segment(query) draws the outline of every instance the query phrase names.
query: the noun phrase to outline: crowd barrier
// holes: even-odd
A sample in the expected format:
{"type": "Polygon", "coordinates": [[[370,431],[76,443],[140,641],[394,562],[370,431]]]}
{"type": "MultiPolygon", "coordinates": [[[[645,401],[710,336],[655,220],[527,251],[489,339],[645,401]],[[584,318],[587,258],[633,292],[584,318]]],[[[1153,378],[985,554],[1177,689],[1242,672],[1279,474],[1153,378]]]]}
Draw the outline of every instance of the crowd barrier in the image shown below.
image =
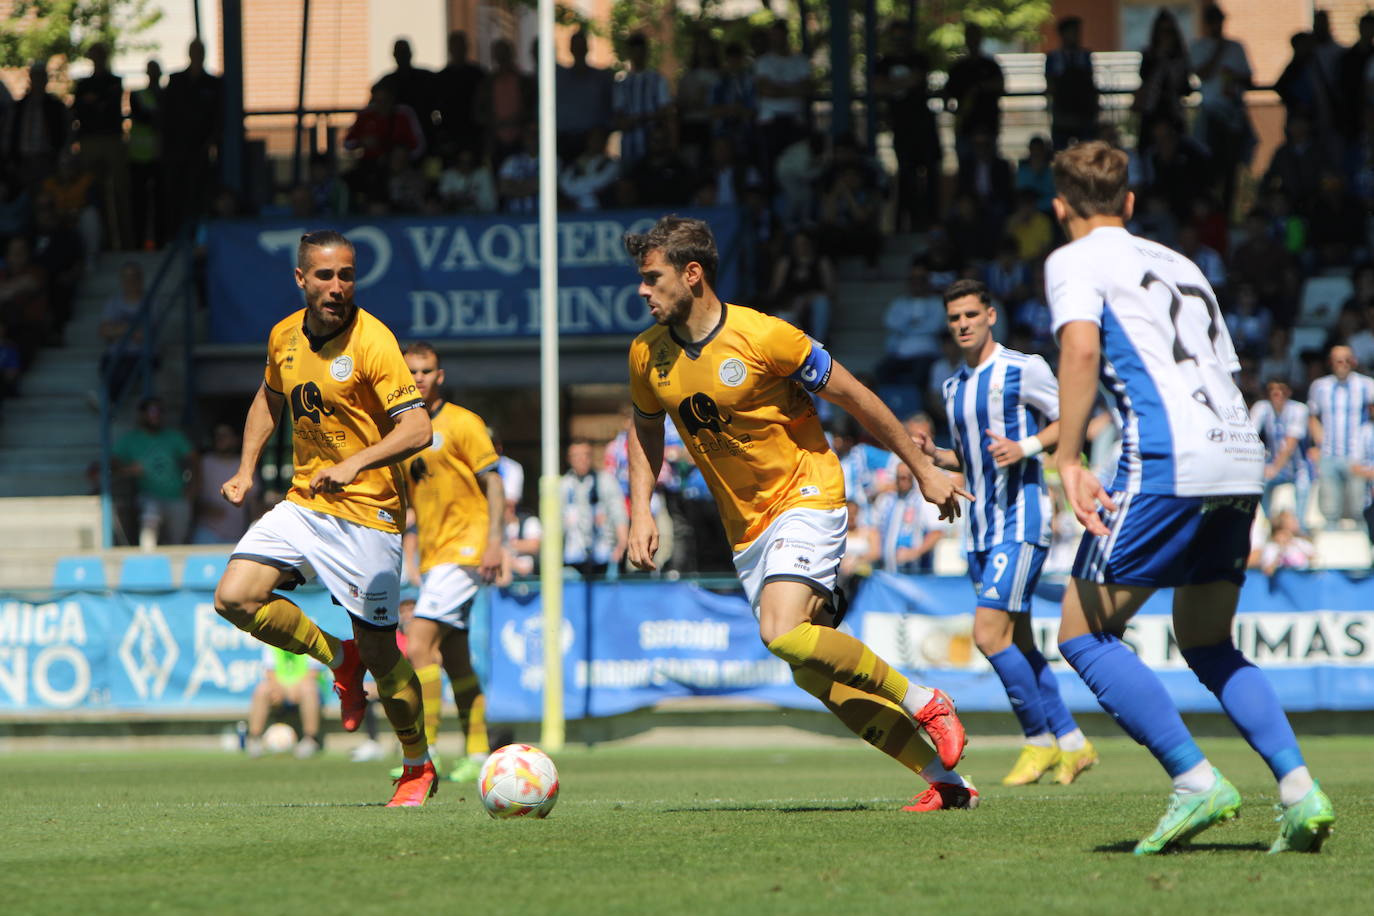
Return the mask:
{"type": "MultiPolygon", "coordinates": [[[[207,714],[244,709],[262,670],[262,646],[214,613],[211,589],[193,587],[162,591],[87,589],[42,594],[0,594],[0,715],[97,713],[207,714]]],[[[816,701],[793,685],[787,667],[765,650],[743,595],[735,587],[709,588],[697,583],[623,580],[612,582],[564,582],[565,619],[559,637],[564,665],[565,712],[569,719],[615,715],[679,696],[725,696],[800,708],[818,708],[816,701]]],[[[1266,670],[1287,710],[1374,710],[1374,578],[1324,571],[1248,577],[1234,631],[1239,647],[1266,670]]],[[[964,710],[1009,710],[999,680],[971,642],[972,593],[964,577],[897,577],[879,573],[859,588],[844,626],[908,675],[946,689],[964,710]]],[[[534,721],[542,717],[543,637],[539,584],[518,583],[508,589],[490,589],[474,615],[473,652],[488,693],[489,718],[498,721],[534,721]]],[[[1158,673],[1183,711],[1217,711],[1218,706],[1183,663],[1170,626],[1170,592],[1161,592],[1144,607],[1127,632],[1126,641],[1158,673]]],[[[1068,705],[1075,710],[1097,710],[1093,696],[1055,651],[1059,588],[1043,582],[1034,607],[1036,639],[1058,675],[1068,705]]],[[[325,629],[347,633],[347,615],[318,589],[301,588],[295,598],[325,629]]]]}

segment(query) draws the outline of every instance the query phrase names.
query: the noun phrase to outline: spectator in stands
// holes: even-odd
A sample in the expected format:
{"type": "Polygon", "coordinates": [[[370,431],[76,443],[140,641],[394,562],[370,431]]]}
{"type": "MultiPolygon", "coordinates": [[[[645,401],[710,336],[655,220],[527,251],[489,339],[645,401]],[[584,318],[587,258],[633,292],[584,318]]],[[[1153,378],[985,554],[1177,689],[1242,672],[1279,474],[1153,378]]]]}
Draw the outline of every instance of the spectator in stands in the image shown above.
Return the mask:
{"type": "Polygon", "coordinates": [[[423,147],[427,149],[435,146],[435,126],[434,115],[438,106],[434,71],[413,66],[413,53],[409,41],[403,37],[394,41],[392,54],[396,65],[394,69],[380,78],[374,87],[386,87],[397,105],[408,107],[416,116],[425,141],[423,147]]]}
{"type": "MultiPolygon", "coordinates": [[[[448,59],[445,67],[435,73],[433,79],[434,109],[439,121],[436,127],[437,147],[446,157],[456,155],[459,150],[468,149],[478,156],[483,155],[486,150],[482,129],[476,117],[478,91],[486,76],[485,70],[478,64],[469,60],[469,38],[464,30],[454,30],[449,33],[447,44],[448,59]]],[[[564,114],[560,103],[558,115],[561,124],[564,114]]],[[[560,84],[559,98],[564,90],[560,84]]]]}
{"type": "Polygon", "coordinates": [[[1031,189],[1022,189],[1016,193],[1017,204],[1015,209],[1005,220],[1005,233],[1015,240],[1019,258],[1026,263],[1037,261],[1049,253],[1055,239],[1055,226],[1050,217],[1038,207],[1038,193],[1031,189]]]}
{"type": "Polygon", "coordinates": [[[49,297],[49,284],[46,272],[32,259],[30,242],[23,235],[17,235],[10,238],[5,247],[5,259],[0,271],[0,321],[8,327],[25,366],[30,366],[38,349],[48,342],[53,331],[49,297]]]}
{"type": "Polygon", "coordinates": [[[827,340],[835,294],[835,267],[828,255],[817,249],[814,238],[809,232],[799,231],[792,236],[789,250],[775,261],[772,281],[764,299],[772,304],[771,313],[799,328],[823,345],[827,340]]]}
{"type": "Polygon", "coordinates": [[[489,434],[498,457],[497,470],[502,480],[507,505],[517,506],[523,501],[525,475],[523,467],[520,463],[505,453],[503,441],[495,430],[489,430],[489,434]]]}
{"type": "Polygon", "coordinates": [[[973,193],[961,192],[954,197],[950,212],[944,224],[932,228],[932,233],[938,230],[947,235],[956,251],[966,259],[983,260],[994,256],[997,244],[1004,236],[999,227],[992,226],[988,217],[981,211],[973,193]]]}
{"type": "Polygon", "coordinates": [[[972,196],[982,217],[986,230],[993,233],[993,239],[1000,238],[1002,228],[1013,201],[1013,174],[1009,163],[999,155],[994,134],[982,130],[968,138],[961,154],[958,175],[958,193],[972,196]]]}
{"type": "Polygon", "coordinates": [[[614,83],[612,95],[612,111],[616,128],[620,131],[620,158],[622,170],[627,172],[648,154],[652,137],[660,128],[668,131],[669,145],[671,149],[674,107],[670,88],[663,75],[649,66],[648,37],[637,31],[626,40],[626,69],[614,83]]]}
{"type": "Polygon", "coordinates": [[[1157,133],[1154,126],[1163,120],[1181,129],[1183,123],[1183,99],[1192,91],[1189,80],[1191,69],[1188,55],[1177,20],[1171,11],[1162,8],[1153,19],[1149,44],[1141,53],[1140,74],[1141,84],[1133,98],[1132,109],[1139,117],[1137,135],[1141,154],[1153,143],[1157,133]]]}
{"type": "Polygon", "coordinates": [[[736,143],[729,137],[715,136],[710,139],[708,160],[702,170],[693,203],[698,206],[742,207],[749,190],[760,188],[762,179],[757,169],[738,155],[736,143]]]}
{"type": "Polygon", "coordinates": [[[212,432],[210,449],[198,456],[198,465],[194,478],[197,482],[193,508],[193,527],[190,542],[194,544],[236,544],[247,529],[258,505],[257,495],[261,492],[260,481],[241,506],[234,506],[225,500],[220,493],[221,483],[233,477],[238,470],[241,458],[241,438],[234,426],[222,422],[216,424],[212,432]]]}
{"type": "Polygon", "coordinates": [[[387,196],[388,167],[394,149],[400,149],[408,159],[418,160],[425,152],[425,138],[416,114],[410,107],[397,102],[393,86],[383,81],[373,87],[368,105],[359,112],[344,137],[344,149],[357,150],[360,157],[356,168],[350,177],[355,192],[364,198],[387,196]]]}
{"type": "Polygon", "coordinates": [[[320,738],[321,706],[320,664],[306,655],[298,655],[270,646],[263,646],[263,676],[251,694],[245,749],[250,757],[259,757],[264,753],[263,736],[271,713],[275,708],[294,707],[299,711],[302,732],[292,754],[298,759],[309,759],[322,750],[320,738]]]}
{"type": "Polygon", "coordinates": [[[826,137],[821,131],[814,131],[784,149],[773,165],[772,180],[778,199],[771,209],[776,212],[782,227],[791,228],[812,225],[816,220],[818,213],[819,186],[827,168],[826,137]]]}
{"type": "Polygon", "coordinates": [[[1189,50],[1192,67],[1200,82],[1201,100],[1194,125],[1194,134],[1213,159],[1215,183],[1224,212],[1231,213],[1234,196],[1237,166],[1249,161],[1256,139],[1244,101],[1244,94],[1252,85],[1251,69],[1243,45],[1223,35],[1224,12],[1215,4],[1207,4],[1202,11],[1202,35],[1194,40],[1189,50]]]}
{"type": "Polygon", "coordinates": [[[1367,84],[1369,80],[1369,65],[1374,56],[1374,11],[1366,11],[1358,21],[1358,37],[1355,43],[1339,56],[1337,72],[1337,97],[1340,114],[1337,124],[1342,129],[1348,156],[1357,155],[1359,145],[1368,128],[1368,105],[1367,84]]]}
{"type": "MultiPolygon", "coordinates": [[[[1038,260],[1032,268],[1028,294],[1011,312],[1012,331],[1027,335],[1029,342],[1024,352],[1043,353],[1052,364],[1056,361],[1057,344],[1053,330],[1051,313],[1045,297],[1044,262],[1038,260]]],[[[1013,345],[1012,349],[1022,349],[1013,345]]]]}
{"type": "Polygon", "coordinates": [[[930,366],[926,386],[924,390],[924,402],[930,404],[940,404],[942,400],[942,390],[944,381],[956,373],[964,364],[963,356],[952,336],[947,333],[940,335],[940,355],[930,366]]]}
{"type": "Polygon", "coordinates": [[[51,314],[55,329],[61,331],[71,316],[77,287],[83,274],[84,254],[82,242],[76,231],[64,224],[51,195],[39,194],[35,202],[33,230],[30,237],[33,260],[45,270],[49,285],[51,314]]]}
{"type": "Polygon", "coordinates": [[[311,155],[308,168],[307,185],[313,213],[323,217],[336,217],[346,215],[349,210],[349,196],[347,186],[339,177],[336,171],[334,158],[327,153],[322,152],[311,155]]]}
{"type": "Polygon", "coordinates": [[[539,164],[539,133],[537,124],[527,124],[522,132],[522,143],[503,160],[497,175],[497,185],[504,212],[529,214],[536,212],[538,206],[539,164]]]}
{"type": "Polygon", "coordinates": [[[560,193],[579,211],[595,211],[605,206],[605,197],[619,177],[619,162],[608,155],[606,147],[608,138],[605,129],[601,127],[592,127],[583,133],[584,148],[567,161],[560,171],[558,181],[560,193]]]}
{"type": "Polygon", "coordinates": [[[767,184],[771,188],[776,160],[783,150],[806,135],[811,126],[810,103],[813,88],[811,61],[800,50],[793,50],[787,20],[777,19],[767,29],[767,52],[759,55],[755,62],[754,75],[757,104],[757,123],[762,150],[762,166],[767,184]]]}
{"type": "Polygon", "coordinates": [[[1297,517],[1300,522],[1306,517],[1313,476],[1311,462],[1307,453],[1309,442],[1309,412],[1306,404],[1292,399],[1291,385],[1285,377],[1276,376],[1267,378],[1265,387],[1266,397],[1250,406],[1251,420],[1264,442],[1266,458],[1261,506],[1266,517],[1273,518],[1271,510],[1274,492],[1281,486],[1293,485],[1297,517]]]}
{"type": "MultiPolygon", "coordinates": [[[[930,272],[930,282],[933,287],[942,288],[960,277],[966,268],[966,259],[963,252],[956,246],[950,234],[942,226],[934,226],[927,235],[927,246],[923,260],[930,272]]],[[[972,260],[982,260],[976,254],[972,260]]]]}
{"type": "Polygon", "coordinates": [[[1202,243],[1200,233],[1197,227],[1191,223],[1183,223],[1178,229],[1178,250],[1197,265],[1219,298],[1225,299],[1227,291],[1227,274],[1225,265],[1220,253],[1202,243]]]}
{"type": "Polygon", "coordinates": [[[100,247],[101,233],[101,220],[94,201],[95,177],[83,164],[82,160],[69,150],[60,155],[56,170],[43,181],[42,194],[52,200],[61,222],[75,230],[80,236],[82,253],[87,266],[91,266],[100,247]]]}
{"type": "Polygon", "coordinates": [[[1292,57],[1273,87],[1285,106],[1287,122],[1291,124],[1293,117],[1299,117],[1308,120],[1323,145],[1334,138],[1337,110],[1332,85],[1328,81],[1321,62],[1317,56],[1316,38],[1311,32],[1298,32],[1291,36],[1292,57]]]}
{"type": "Polygon", "coordinates": [[[164,426],[163,404],[160,398],[150,397],[139,403],[138,426],[116,441],[112,456],[118,473],[137,480],[140,531],[138,544],[142,550],[151,550],[160,544],[181,544],[186,542],[190,528],[194,450],[182,431],[164,426]]]}
{"type": "Polygon", "coordinates": [[[162,175],[162,143],[164,96],[161,67],[157,60],[151,58],[146,65],[147,83],[144,88],[129,92],[129,126],[127,146],[132,242],[136,248],[157,248],[165,241],[162,175]]]}
{"type": "Polygon", "coordinates": [[[1364,481],[1351,469],[1358,461],[1363,431],[1369,424],[1369,411],[1374,402],[1374,379],[1355,371],[1354,355],[1348,346],[1334,346],[1328,354],[1332,373],[1313,381],[1308,394],[1309,425],[1312,444],[1310,457],[1317,465],[1319,506],[1329,528],[1335,528],[1343,518],[1354,518],[1364,505],[1364,481]]]}
{"type": "Polygon", "coordinates": [[[1328,330],[1323,349],[1327,351],[1336,346],[1348,346],[1350,341],[1358,336],[1359,332],[1365,328],[1363,315],[1359,309],[1353,308],[1342,308],[1337,314],[1336,322],[1328,330]]]}
{"type": "Polygon", "coordinates": [[[1043,136],[1038,135],[1031,138],[1028,144],[1028,155],[1018,163],[1015,178],[1015,187],[1017,191],[1029,189],[1037,193],[1037,207],[1048,215],[1052,213],[1051,202],[1056,194],[1050,166],[1052,153],[1049,144],[1043,136]]]}
{"type": "Polygon", "coordinates": [[[1337,171],[1331,170],[1320,175],[1318,195],[1312,206],[1314,217],[1308,225],[1308,248],[1316,252],[1316,267],[1350,266],[1359,248],[1367,250],[1364,230],[1365,214],[1362,207],[1351,195],[1345,178],[1337,171]]]}
{"type": "Polygon", "coordinates": [[[619,485],[610,473],[593,470],[592,444],[580,438],[569,446],[567,454],[569,469],[561,478],[560,491],[564,532],[564,565],[577,569],[586,578],[604,576],[611,566],[618,566],[624,554],[628,537],[628,518],[625,501],[619,485]]]}
{"type": "Polygon", "coordinates": [[[1317,553],[1312,542],[1302,534],[1300,521],[1293,512],[1284,509],[1275,516],[1268,540],[1260,550],[1254,563],[1265,575],[1272,576],[1280,569],[1306,570],[1313,567],[1317,553]]]}
{"type": "Polygon", "coordinates": [[[120,290],[109,297],[103,305],[99,333],[105,347],[100,364],[102,379],[106,380],[108,396],[112,404],[117,402],[127,382],[140,360],[143,330],[138,324],[145,296],[143,268],[135,261],[127,261],[120,268],[120,290]]]}
{"type": "Polygon", "coordinates": [[[620,166],[621,172],[635,188],[636,198],[641,206],[666,207],[680,206],[688,201],[693,184],[693,170],[674,145],[670,126],[663,123],[655,123],[648,137],[648,146],[642,156],[628,168],[622,156],[620,166]]]}
{"type": "Polygon", "coordinates": [[[908,272],[906,294],[890,301],[884,316],[884,327],[887,332],[885,342],[886,354],[877,369],[879,380],[886,383],[906,383],[924,390],[930,365],[939,356],[939,341],[945,334],[946,317],[942,296],[931,284],[929,270],[921,260],[913,260],[908,272]]]}
{"type": "Polygon", "coordinates": [[[851,500],[846,503],[848,517],[845,538],[845,547],[836,579],[836,588],[851,596],[854,592],[856,580],[868,577],[880,560],[878,536],[877,530],[866,520],[859,504],[851,500]]]}
{"type": "Polygon", "coordinates": [[[756,120],[758,101],[754,76],[743,45],[732,41],[725,46],[723,70],[712,91],[711,110],[715,136],[730,138],[736,145],[736,154],[748,162],[757,158],[756,120]]]}
{"type": "Polygon", "coordinates": [[[905,21],[896,18],[886,26],[884,52],[875,62],[873,76],[873,94],[886,103],[887,123],[891,130],[897,173],[895,221],[897,230],[926,228],[940,213],[941,155],[940,141],[934,114],[929,107],[929,59],[916,46],[910,27],[905,21]]]}
{"type": "Polygon", "coordinates": [[[498,584],[507,584],[513,576],[527,577],[538,573],[540,547],[542,540],[542,527],[537,515],[518,512],[515,502],[508,499],[504,504],[505,538],[506,549],[505,554],[506,567],[498,584]]]}
{"type": "Polygon", "coordinates": [[[1082,20],[1079,16],[1067,16],[1058,21],[1057,28],[1061,44],[1060,48],[1049,52],[1045,58],[1046,95],[1051,115],[1051,134],[1055,150],[1065,149],[1071,142],[1096,139],[1099,107],[1098,91],[1095,82],[1091,52],[1081,46],[1082,20]]]}
{"type": "Polygon", "coordinates": [[[91,75],[76,81],[71,112],[76,126],[76,137],[84,167],[97,177],[97,195],[104,218],[105,237],[111,248],[117,250],[131,247],[128,159],[124,143],[123,122],[123,81],[109,68],[109,48],[101,41],[90,46],[87,55],[94,69],[91,75]]]}
{"type": "Polygon", "coordinates": [[[1245,236],[1232,252],[1230,268],[1234,275],[1244,277],[1255,286],[1261,302],[1283,324],[1292,323],[1285,319],[1293,313],[1290,302],[1297,292],[1292,281],[1294,262],[1287,249],[1269,233],[1270,214],[1258,207],[1246,217],[1245,236]]]}
{"type": "MultiPolygon", "coordinates": [[[[432,196],[429,192],[429,184],[412,159],[408,150],[402,147],[394,147],[388,152],[387,165],[387,200],[393,212],[402,213],[419,213],[432,196]]],[[[305,202],[312,212],[307,216],[313,216],[313,200],[309,194],[309,189],[303,187],[305,202]]]]}
{"type": "Polygon", "coordinates": [[[437,192],[445,208],[452,212],[465,213],[495,213],[499,204],[495,179],[489,167],[479,159],[481,151],[466,145],[457,151],[456,161],[442,172],[438,180],[437,192]]]}
{"type": "Polygon", "coordinates": [[[1279,189],[1292,200],[1308,204],[1315,202],[1322,174],[1337,168],[1336,153],[1330,146],[1319,142],[1313,137],[1311,120],[1303,113],[1289,114],[1286,129],[1286,140],[1274,153],[1261,184],[1267,190],[1279,189]]]}
{"type": "Polygon", "coordinates": [[[1213,164],[1206,151],[1192,139],[1181,134],[1178,126],[1168,120],[1158,120],[1153,127],[1153,143],[1141,162],[1141,174],[1142,190],[1167,202],[1176,221],[1184,221],[1190,216],[1193,200],[1210,193],[1213,164]]]}
{"type": "Polygon", "coordinates": [[[877,531],[879,546],[878,566],[885,571],[903,575],[928,574],[933,570],[934,549],[950,527],[939,519],[938,510],[924,500],[908,467],[898,461],[895,471],[895,489],[879,494],[872,510],[872,516],[877,531]]]}
{"type": "Polygon", "coordinates": [[[1290,385],[1306,390],[1307,380],[1306,371],[1301,359],[1293,352],[1291,332],[1287,327],[1279,324],[1272,324],[1270,331],[1268,341],[1257,370],[1261,378],[1278,378],[1288,380],[1290,385]]]}
{"type": "Polygon", "coordinates": [[[1314,11],[1312,31],[1313,41],[1313,52],[1317,61],[1321,78],[1325,81],[1336,107],[1337,117],[1340,113],[1339,96],[1339,78],[1340,60],[1346,49],[1337,42],[1333,35],[1328,11],[1319,9],[1314,11]]]}
{"type": "Polygon", "coordinates": [[[201,39],[194,39],[188,47],[189,61],[186,69],[170,76],[163,100],[164,112],[162,139],[165,199],[168,209],[166,228],[169,235],[175,235],[189,222],[201,218],[209,201],[209,190],[214,187],[212,167],[213,154],[219,145],[223,122],[222,108],[223,92],[221,79],[209,73],[204,67],[205,49],[201,39]]]}
{"type": "Polygon", "coordinates": [[[600,130],[604,139],[614,125],[612,103],[614,75],[608,70],[588,64],[589,41],[586,29],[578,29],[569,37],[569,52],[574,61],[570,67],[558,67],[555,73],[557,141],[557,154],[562,161],[569,162],[583,153],[587,146],[587,134],[594,130],[600,130]]]}
{"type": "Polygon", "coordinates": [[[876,268],[883,248],[883,236],[880,223],[885,202],[883,197],[867,179],[861,164],[850,162],[839,167],[831,184],[820,200],[820,224],[817,234],[821,251],[838,257],[843,256],[862,255],[870,268],[876,268]]]}
{"type": "MultiPolygon", "coordinates": [[[[1029,294],[1030,272],[1026,262],[1021,260],[1017,239],[1005,235],[998,247],[997,256],[982,267],[979,277],[988,288],[995,307],[1008,313],[1029,294]]],[[[949,283],[933,283],[940,288],[949,283]]]]}
{"type": "Polygon", "coordinates": [[[713,132],[712,117],[712,100],[716,86],[721,80],[721,51],[719,43],[707,29],[700,29],[693,34],[687,68],[678,81],[675,110],[678,116],[678,141],[682,154],[693,168],[701,168],[706,164],[713,132]]]}
{"type": "Polygon", "coordinates": [[[1225,320],[1236,350],[1241,354],[1258,357],[1264,354],[1270,342],[1273,321],[1271,313],[1262,307],[1258,292],[1253,283],[1243,280],[1236,285],[1235,295],[1224,310],[1225,320]]]}
{"type": "Polygon", "coordinates": [[[498,38],[491,45],[493,67],[479,87],[477,95],[476,116],[488,143],[487,157],[494,172],[498,175],[505,158],[520,148],[525,127],[535,119],[536,99],[534,81],[517,68],[514,47],[508,39],[498,38]]]}
{"type": "Polygon", "coordinates": [[[955,111],[954,132],[957,157],[961,162],[973,155],[974,138],[981,135],[989,136],[995,148],[1000,132],[1000,100],[1005,88],[1003,71],[995,59],[982,53],[983,30],[978,24],[967,22],[964,27],[965,33],[966,53],[951,66],[944,89],[944,101],[947,109],[953,106],[955,111]]]}
{"type": "Polygon", "coordinates": [[[52,171],[62,150],[66,149],[69,142],[69,118],[67,110],[58,98],[47,92],[48,78],[46,61],[36,61],[28,68],[29,88],[25,96],[14,105],[8,125],[8,141],[5,146],[17,176],[23,185],[29,188],[37,188],[52,171]]]}

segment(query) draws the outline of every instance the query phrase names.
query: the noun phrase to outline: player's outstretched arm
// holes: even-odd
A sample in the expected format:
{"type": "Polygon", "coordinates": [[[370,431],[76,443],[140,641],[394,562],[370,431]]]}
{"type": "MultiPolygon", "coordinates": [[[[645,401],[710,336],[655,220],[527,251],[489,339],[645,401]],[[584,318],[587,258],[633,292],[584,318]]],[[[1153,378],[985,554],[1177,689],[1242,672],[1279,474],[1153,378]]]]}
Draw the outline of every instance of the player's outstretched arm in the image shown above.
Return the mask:
{"type": "Polygon", "coordinates": [[[659,535],[651,506],[651,499],[663,461],[664,443],[663,421],[661,417],[652,419],[645,418],[636,413],[627,441],[630,487],[630,512],[627,551],[630,563],[640,570],[649,571],[657,569],[654,559],[658,547],[659,535]]]}
{"type": "Polygon", "coordinates": [[[1060,331],[1059,397],[1060,413],[1056,462],[1067,497],[1078,521],[1093,535],[1105,535],[1109,532],[1096,512],[1099,503],[1110,511],[1117,509],[1095,475],[1083,465],[1081,458],[1087,426],[1096,397],[1100,367],[1100,327],[1091,321],[1069,321],[1060,331]]]}
{"type": "Polygon", "coordinates": [[[940,518],[952,520],[960,515],[958,497],[972,501],[973,496],[936,468],[931,459],[909,435],[901,423],[884,403],[837,361],[833,361],[829,381],[818,393],[827,400],[844,409],[853,416],[886,447],[895,454],[911,469],[924,498],[940,509],[940,518]]]}
{"type": "Polygon", "coordinates": [[[275,429],[284,403],[284,397],[263,384],[259,389],[249,409],[243,434],[240,466],[235,475],[221,486],[221,495],[233,505],[240,506],[252,488],[254,476],[262,450],[275,429]]]}
{"type": "Polygon", "coordinates": [[[312,494],[323,492],[337,492],[350,483],[363,471],[389,466],[405,459],[430,445],[433,435],[429,412],[418,405],[395,416],[395,425],[380,441],[357,452],[335,465],[318,470],[309,484],[312,494]]]}

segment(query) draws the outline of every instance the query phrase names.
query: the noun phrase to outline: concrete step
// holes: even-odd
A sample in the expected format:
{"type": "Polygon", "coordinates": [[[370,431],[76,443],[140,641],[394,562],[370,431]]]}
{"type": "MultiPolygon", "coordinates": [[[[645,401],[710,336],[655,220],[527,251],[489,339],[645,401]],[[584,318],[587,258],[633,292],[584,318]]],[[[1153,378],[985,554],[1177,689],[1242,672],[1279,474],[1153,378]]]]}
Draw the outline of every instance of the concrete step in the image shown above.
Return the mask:
{"type": "MultiPolygon", "coordinates": [[[[101,508],[99,497],[85,495],[53,497],[30,496],[13,496],[0,501],[0,543],[7,545],[7,549],[0,552],[0,561],[26,549],[50,548],[68,550],[92,550],[100,544],[101,508]]],[[[0,476],[0,488],[9,483],[9,475],[0,476]]],[[[45,580],[52,575],[49,568],[45,580]]]]}
{"type": "MultiPolygon", "coordinates": [[[[31,472],[7,474],[0,481],[0,498],[34,496],[58,497],[87,492],[91,487],[84,471],[49,470],[36,470],[31,472]]],[[[29,529],[22,537],[29,543],[35,532],[47,529],[29,529]]],[[[53,531],[59,532],[61,538],[66,538],[70,532],[66,528],[54,527],[53,531]]]]}
{"type": "Polygon", "coordinates": [[[20,422],[19,418],[10,414],[7,407],[5,423],[0,428],[0,449],[31,446],[37,443],[52,449],[79,447],[99,447],[99,421],[89,410],[84,408],[80,419],[53,415],[30,421],[20,422]]]}

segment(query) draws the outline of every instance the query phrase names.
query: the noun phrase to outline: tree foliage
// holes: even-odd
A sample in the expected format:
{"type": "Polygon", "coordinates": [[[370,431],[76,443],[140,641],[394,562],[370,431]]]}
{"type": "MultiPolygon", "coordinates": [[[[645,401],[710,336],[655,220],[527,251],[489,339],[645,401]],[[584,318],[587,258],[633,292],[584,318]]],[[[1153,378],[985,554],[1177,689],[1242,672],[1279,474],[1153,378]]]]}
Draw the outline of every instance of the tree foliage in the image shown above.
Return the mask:
{"type": "Polygon", "coordinates": [[[161,19],[162,12],[148,0],[15,0],[8,16],[0,20],[0,66],[23,67],[35,61],[56,57],[70,61],[82,58],[93,44],[103,41],[114,54],[155,50],[155,45],[137,37],[161,19]]]}

